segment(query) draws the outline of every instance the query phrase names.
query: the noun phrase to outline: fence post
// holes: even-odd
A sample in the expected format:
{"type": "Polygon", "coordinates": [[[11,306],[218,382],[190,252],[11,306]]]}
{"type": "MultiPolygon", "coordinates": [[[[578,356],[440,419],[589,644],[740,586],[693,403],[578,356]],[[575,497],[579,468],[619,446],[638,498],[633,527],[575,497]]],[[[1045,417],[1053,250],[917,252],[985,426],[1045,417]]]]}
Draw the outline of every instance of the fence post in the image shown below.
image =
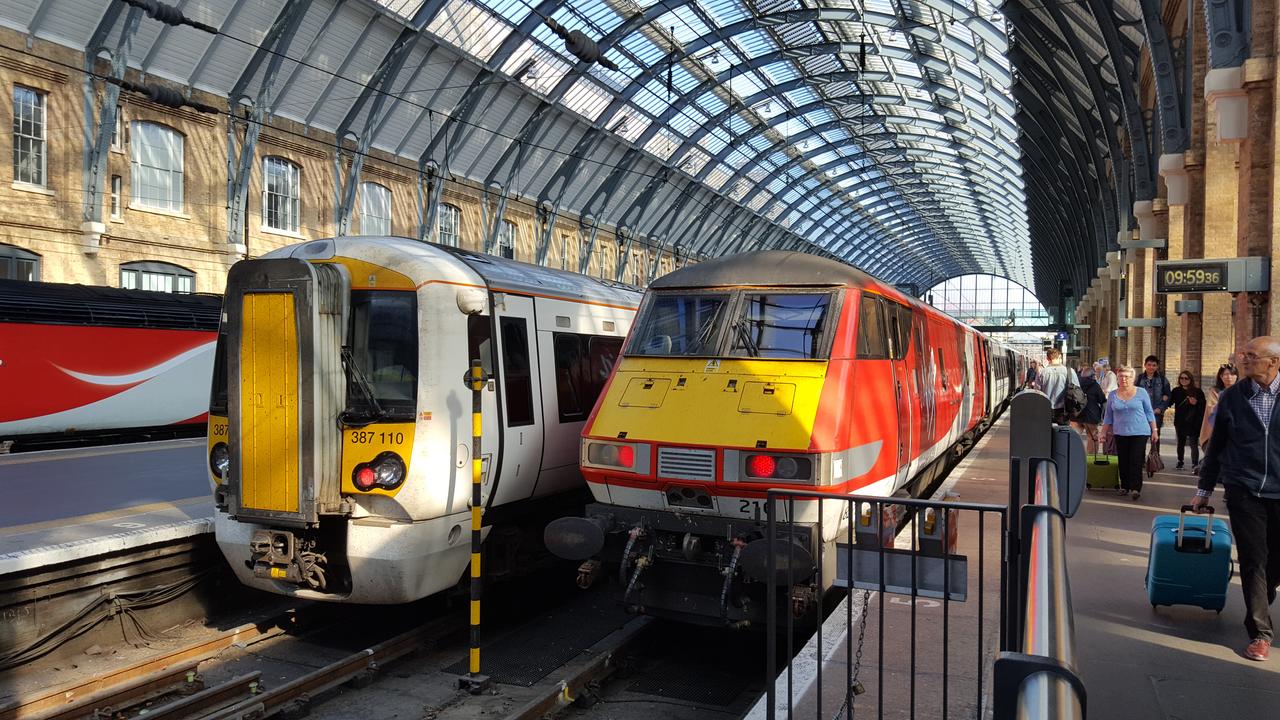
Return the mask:
{"type": "Polygon", "coordinates": [[[482,395],[486,380],[481,360],[472,360],[469,371],[464,381],[472,392],[472,468],[470,598],[470,644],[468,674],[459,679],[459,685],[473,694],[479,694],[489,687],[490,679],[480,673],[480,645],[482,576],[481,572],[482,518],[483,511],[482,490],[482,395]]]}
{"type": "Polygon", "coordinates": [[[1036,459],[1052,459],[1052,407],[1046,394],[1035,390],[1024,390],[1014,397],[1010,406],[1010,451],[1009,512],[1006,516],[1006,549],[1002,615],[1001,650],[1012,650],[1021,637],[1022,623],[1023,594],[1021,522],[1019,508],[1023,505],[1034,501],[1031,485],[1036,459]]]}

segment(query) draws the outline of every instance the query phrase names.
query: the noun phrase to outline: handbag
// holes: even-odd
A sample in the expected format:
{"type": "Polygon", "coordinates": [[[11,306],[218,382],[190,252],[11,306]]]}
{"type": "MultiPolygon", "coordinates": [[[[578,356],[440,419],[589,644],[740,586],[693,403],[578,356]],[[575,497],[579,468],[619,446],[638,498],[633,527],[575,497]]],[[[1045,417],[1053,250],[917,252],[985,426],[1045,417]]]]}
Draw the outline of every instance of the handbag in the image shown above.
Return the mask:
{"type": "Polygon", "coordinates": [[[1158,440],[1152,443],[1152,445],[1147,455],[1145,466],[1148,477],[1152,477],[1156,473],[1164,470],[1165,465],[1160,455],[1159,448],[1159,442],[1158,440]]]}

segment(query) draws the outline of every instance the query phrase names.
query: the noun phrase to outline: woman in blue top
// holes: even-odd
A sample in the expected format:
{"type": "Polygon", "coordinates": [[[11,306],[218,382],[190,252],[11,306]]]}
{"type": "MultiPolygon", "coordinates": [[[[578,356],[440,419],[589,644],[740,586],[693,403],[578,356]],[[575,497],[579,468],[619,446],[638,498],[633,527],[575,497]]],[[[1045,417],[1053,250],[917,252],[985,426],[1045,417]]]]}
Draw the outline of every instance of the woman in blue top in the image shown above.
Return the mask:
{"type": "Polygon", "coordinates": [[[1143,480],[1142,476],[1148,437],[1154,443],[1157,439],[1157,428],[1149,394],[1135,386],[1135,372],[1131,367],[1123,366],[1116,370],[1118,389],[1110,393],[1103,418],[1103,435],[1110,434],[1114,437],[1121,480],[1120,494],[1129,493],[1134,500],[1139,499],[1143,480]]]}

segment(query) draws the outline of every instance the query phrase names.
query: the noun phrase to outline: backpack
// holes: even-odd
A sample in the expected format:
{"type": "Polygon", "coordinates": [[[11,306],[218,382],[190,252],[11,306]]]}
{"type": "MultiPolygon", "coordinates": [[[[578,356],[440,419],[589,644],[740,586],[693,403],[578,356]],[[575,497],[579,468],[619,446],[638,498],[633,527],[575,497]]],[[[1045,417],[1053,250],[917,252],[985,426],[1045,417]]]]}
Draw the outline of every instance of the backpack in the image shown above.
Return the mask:
{"type": "Polygon", "coordinates": [[[1063,396],[1063,409],[1068,418],[1073,419],[1079,418],[1084,412],[1087,402],[1087,397],[1085,392],[1079,385],[1068,383],[1063,396]]]}

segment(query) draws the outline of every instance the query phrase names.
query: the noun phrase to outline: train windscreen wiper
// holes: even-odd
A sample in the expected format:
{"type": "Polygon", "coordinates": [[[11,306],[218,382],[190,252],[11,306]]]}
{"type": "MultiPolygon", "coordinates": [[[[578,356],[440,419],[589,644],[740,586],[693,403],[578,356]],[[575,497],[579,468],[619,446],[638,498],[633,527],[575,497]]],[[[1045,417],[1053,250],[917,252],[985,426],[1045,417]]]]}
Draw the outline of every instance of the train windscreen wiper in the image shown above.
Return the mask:
{"type": "Polygon", "coordinates": [[[354,384],[360,391],[368,405],[369,410],[362,413],[356,413],[345,409],[341,416],[341,420],[344,425],[360,427],[367,425],[387,417],[387,413],[376,398],[372,386],[357,363],[355,363],[350,348],[345,346],[341,350],[341,358],[346,377],[349,384],[354,384]]]}

